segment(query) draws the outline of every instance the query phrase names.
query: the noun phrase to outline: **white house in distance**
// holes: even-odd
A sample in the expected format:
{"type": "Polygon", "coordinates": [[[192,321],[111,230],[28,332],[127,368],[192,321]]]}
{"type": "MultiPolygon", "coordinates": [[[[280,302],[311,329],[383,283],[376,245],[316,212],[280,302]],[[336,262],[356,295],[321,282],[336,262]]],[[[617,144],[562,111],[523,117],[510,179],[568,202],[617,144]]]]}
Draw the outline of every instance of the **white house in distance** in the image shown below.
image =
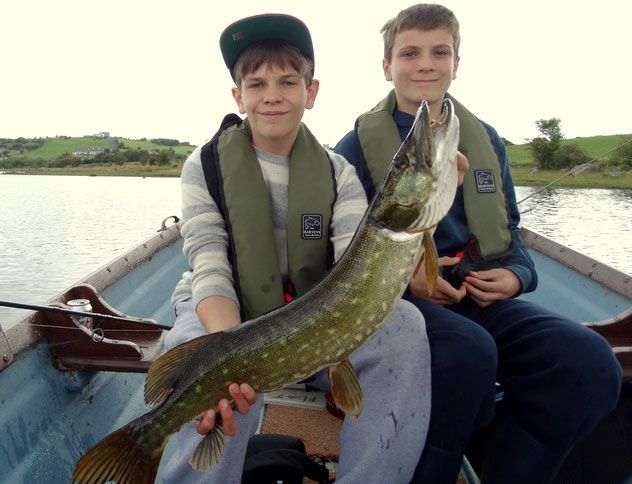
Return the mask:
{"type": "Polygon", "coordinates": [[[78,156],[94,156],[104,151],[100,148],[80,148],[78,149],[73,151],[71,155],[78,156]]]}

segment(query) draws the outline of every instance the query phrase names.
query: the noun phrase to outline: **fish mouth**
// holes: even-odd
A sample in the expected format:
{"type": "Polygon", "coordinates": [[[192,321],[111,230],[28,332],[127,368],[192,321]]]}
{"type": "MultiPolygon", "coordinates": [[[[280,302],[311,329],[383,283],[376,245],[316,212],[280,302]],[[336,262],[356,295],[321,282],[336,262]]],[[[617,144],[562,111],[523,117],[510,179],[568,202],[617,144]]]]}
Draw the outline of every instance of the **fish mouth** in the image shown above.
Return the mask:
{"type": "Polygon", "coordinates": [[[444,112],[436,123],[431,123],[429,117],[429,106],[425,100],[421,103],[409,132],[395,155],[384,180],[372,202],[371,215],[376,221],[391,232],[406,232],[410,234],[432,230],[449,209],[452,204],[456,190],[457,180],[456,152],[459,138],[458,123],[451,100],[445,99],[443,107],[444,112]]]}
{"type": "Polygon", "coordinates": [[[412,165],[412,168],[419,171],[428,169],[432,167],[434,151],[433,148],[433,133],[429,116],[429,107],[427,101],[424,100],[418,109],[412,126],[409,132],[395,156],[395,160],[407,158],[412,165]]]}

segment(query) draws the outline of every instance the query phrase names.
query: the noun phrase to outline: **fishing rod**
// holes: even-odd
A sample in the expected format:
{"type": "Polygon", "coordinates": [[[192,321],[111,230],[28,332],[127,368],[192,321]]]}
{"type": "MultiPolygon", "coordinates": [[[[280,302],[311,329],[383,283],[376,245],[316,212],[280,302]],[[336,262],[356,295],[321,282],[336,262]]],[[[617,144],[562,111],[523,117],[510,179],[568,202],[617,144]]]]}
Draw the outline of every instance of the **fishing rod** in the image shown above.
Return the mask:
{"type": "Polygon", "coordinates": [[[632,138],[615,147],[605,152],[583,164],[575,166],[575,167],[556,179],[532,193],[526,197],[521,200],[517,202],[518,205],[539,193],[566,177],[571,176],[583,169],[583,168],[596,161],[600,158],[632,142],[632,138]]]}
{"type": "Polygon", "coordinates": [[[63,314],[113,321],[124,322],[141,326],[145,326],[157,329],[163,329],[168,330],[173,329],[169,326],[168,326],[141,320],[121,317],[104,314],[66,309],[61,307],[51,306],[43,306],[4,301],[0,301],[0,306],[13,308],[63,314]]]}

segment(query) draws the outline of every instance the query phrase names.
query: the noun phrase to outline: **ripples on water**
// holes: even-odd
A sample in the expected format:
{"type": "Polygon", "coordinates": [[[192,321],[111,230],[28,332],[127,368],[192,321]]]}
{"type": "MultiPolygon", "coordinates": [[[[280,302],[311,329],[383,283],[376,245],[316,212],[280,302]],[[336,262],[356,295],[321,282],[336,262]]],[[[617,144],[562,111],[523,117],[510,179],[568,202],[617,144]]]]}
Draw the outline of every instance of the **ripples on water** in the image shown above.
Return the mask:
{"type": "MultiPolygon", "coordinates": [[[[522,225],[569,247],[592,257],[617,269],[628,274],[632,274],[632,252],[627,244],[632,234],[632,190],[612,189],[584,189],[560,188],[545,190],[536,194],[519,205],[522,225]]],[[[538,190],[533,187],[516,187],[517,200],[520,201],[538,190]]]]}
{"type": "MultiPolygon", "coordinates": [[[[0,299],[30,304],[44,304],[71,285],[156,233],[162,220],[168,216],[181,214],[180,184],[178,178],[40,176],[0,175],[0,299]]],[[[7,323],[25,315],[26,311],[0,307],[0,321],[6,329],[7,323]]]]}
{"type": "MultiPolygon", "coordinates": [[[[33,304],[44,304],[71,285],[154,234],[164,217],[181,214],[180,185],[178,178],[30,176],[0,175],[0,299],[33,304]]],[[[632,275],[632,261],[627,243],[632,233],[632,190],[555,189],[541,192],[520,205],[524,226],[632,275]]],[[[0,323],[7,324],[28,312],[0,307],[0,323]]],[[[521,200],[536,190],[528,187],[517,187],[517,199],[521,200]]]]}

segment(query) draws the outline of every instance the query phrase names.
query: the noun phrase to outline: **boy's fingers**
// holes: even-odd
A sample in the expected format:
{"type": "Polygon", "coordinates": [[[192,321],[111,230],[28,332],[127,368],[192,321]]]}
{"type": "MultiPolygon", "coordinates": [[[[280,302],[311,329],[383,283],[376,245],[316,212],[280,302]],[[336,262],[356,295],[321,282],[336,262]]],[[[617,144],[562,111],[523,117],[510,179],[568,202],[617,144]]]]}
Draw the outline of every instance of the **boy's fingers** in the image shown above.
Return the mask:
{"type": "Polygon", "coordinates": [[[248,397],[249,392],[247,388],[242,384],[241,386],[235,383],[234,383],[229,386],[229,392],[234,402],[234,406],[237,411],[242,414],[246,414],[249,410],[252,403],[248,397]],[[246,391],[244,394],[244,389],[246,391]]]}
{"type": "Polygon", "coordinates": [[[209,410],[204,414],[200,420],[196,422],[196,429],[197,433],[201,435],[206,435],[214,427],[215,421],[215,410],[209,410]]]}
{"type": "Polygon", "coordinates": [[[251,405],[255,403],[257,399],[257,395],[255,391],[250,385],[246,384],[240,384],[240,389],[242,393],[250,404],[251,405]]]}
{"type": "Polygon", "coordinates": [[[457,257],[452,257],[445,256],[438,258],[438,265],[439,267],[456,265],[461,260],[457,257]]]}
{"type": "Polygon", "coordinates": [[[237,424],[234,413],[230,404],[226,399],[222,399],[219,403],[219,411],[221,415],[222,419],[222,427],[226,435],[235,435],[237,432],[237,424]]]}
{"type": "Polygon", "coordinates": [[[469,169],[469,163],[466,157],[461,153],[457,151],[457,158],[458,180],[458,186],[462,185],[465,172],[469,169]]]}

